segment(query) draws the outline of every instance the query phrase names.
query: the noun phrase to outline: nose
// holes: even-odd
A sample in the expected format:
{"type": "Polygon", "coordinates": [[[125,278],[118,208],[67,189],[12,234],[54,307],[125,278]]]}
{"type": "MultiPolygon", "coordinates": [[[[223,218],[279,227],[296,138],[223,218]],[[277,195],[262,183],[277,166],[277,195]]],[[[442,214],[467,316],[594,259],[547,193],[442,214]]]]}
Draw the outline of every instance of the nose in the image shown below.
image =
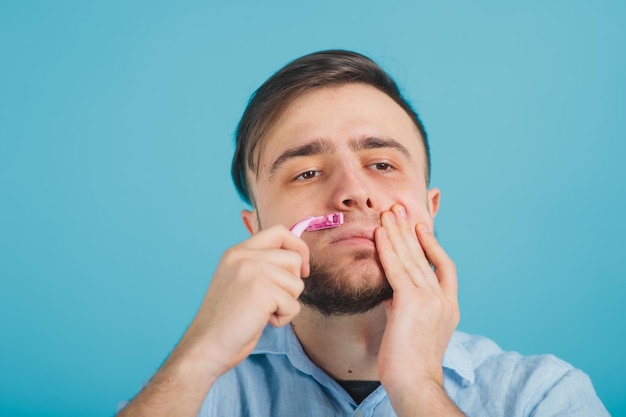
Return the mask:
{"type": "Polygon", "coordinates": [[[366,173],[357,168],[347,168],[340,171],[334,180],[334,186],[333,203],[336,208],[343,211],[376,209],[374,193],[366,177],[366,173]]]}

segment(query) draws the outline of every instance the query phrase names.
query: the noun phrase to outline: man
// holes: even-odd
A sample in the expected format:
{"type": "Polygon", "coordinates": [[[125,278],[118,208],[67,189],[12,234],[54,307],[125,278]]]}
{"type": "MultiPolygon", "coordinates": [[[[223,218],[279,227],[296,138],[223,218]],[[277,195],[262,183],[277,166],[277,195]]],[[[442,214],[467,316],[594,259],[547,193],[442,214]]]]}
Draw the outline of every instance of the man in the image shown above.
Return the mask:
{"type": "Polygon", "coordinates": [[[364,56],[346,51],[324,51],[299,58],[276,73],[255,92],[239,124],[232,173],[237,189],[253,209],[242,211],[242,219],[252,237],[224,252],[196,317],[164,365],[119,416],[500,416],[608,416],[585,374],[552,356],[526,357],[501,351],[492,341],[454,331],[459,321],[456,268],[433,236],[434,219],[439,207],[440,191],[429,186],[430,160],[426,134],[418,116],[400,94],[394,81],[376,64],[364,56]],[[298,239],[288,228],[306,216],[318,216],[340,212],[346,221],[341,227],[305,233],[298,239]]]}

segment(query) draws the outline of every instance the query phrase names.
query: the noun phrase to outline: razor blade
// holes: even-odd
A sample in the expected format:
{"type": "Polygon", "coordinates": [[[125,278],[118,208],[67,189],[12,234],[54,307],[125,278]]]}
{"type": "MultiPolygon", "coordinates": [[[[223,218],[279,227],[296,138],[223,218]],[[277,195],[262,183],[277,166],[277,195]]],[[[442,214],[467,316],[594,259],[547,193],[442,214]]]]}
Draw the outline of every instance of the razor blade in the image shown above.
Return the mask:
{"type": "Polygon", "coordinates": [[[344,223],[343,213],[337,213],[316,217],[307,217],[292,226],[290,230],[296,236],[300,237],[304,231],[313,231],[337,227],[344,223]]]}

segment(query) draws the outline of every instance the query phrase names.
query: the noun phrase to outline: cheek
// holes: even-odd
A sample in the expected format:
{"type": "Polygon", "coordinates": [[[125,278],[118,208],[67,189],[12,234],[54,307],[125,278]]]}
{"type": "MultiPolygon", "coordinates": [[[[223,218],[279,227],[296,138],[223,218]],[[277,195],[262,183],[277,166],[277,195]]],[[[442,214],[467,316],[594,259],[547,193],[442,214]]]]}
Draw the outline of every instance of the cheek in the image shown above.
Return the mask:
{"type": "Polygon", "coordinates": [[[281,224],[288,228],[292,227],[296,223],[306,217],[314,215],[316,213],[311,212],[310,205],[307,205],[300,203],[295,204],[291,201],[285,201],[278,199],[261,203],[258,206],[259,219],[263,228],[267,228],[276,225],[281,224]]]}
{"type": "Polygon", "coordinates": [[[426,223],[432,226],[433,217],[429,210],[427,198],[417,198],[415,199],[400,199],[396,202],[403,204],[406,208],[408,217],[413,224],[421,223],[426,223]]]}

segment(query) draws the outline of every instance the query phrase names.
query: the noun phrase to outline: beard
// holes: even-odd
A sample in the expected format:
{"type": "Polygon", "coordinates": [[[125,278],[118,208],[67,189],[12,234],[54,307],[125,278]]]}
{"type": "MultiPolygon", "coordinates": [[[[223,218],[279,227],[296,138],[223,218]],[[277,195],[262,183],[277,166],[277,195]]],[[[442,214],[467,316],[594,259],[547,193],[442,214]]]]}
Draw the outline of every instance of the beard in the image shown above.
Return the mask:
{"type": "Polygon", "coordinates": [[[356,315],[368,312],[393,296],[393,291],[385,276],[377,256],[376,251],[372,250],[363,250],[353,253],[353,262],[344,270],[338,270],[336,265],[315,257],[311,257],[311,273],[304,281],[305,286],[300,298],[300,302],[326,316],[356,315]],[[368,264],[361,267],[358,263],[368,261],[368,264]],[[372,265],[372,260],[376,260],[376,265],[372,265]]]}

